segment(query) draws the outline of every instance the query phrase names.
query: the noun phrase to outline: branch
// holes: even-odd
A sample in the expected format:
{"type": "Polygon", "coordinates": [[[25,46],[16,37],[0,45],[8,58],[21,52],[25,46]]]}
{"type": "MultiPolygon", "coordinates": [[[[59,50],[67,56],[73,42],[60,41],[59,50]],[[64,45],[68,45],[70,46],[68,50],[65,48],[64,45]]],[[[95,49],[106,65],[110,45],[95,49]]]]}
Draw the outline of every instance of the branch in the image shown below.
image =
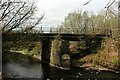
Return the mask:
{"type": "Polygon", "coordinates": [[[116,19],[117,18],[119,17],[113,12],[115,11],[110,10],[110,13],[112,13],[116,19]]]}
{"type": "Polygon", "coordinates": [[[5,13],[10,6],[11,4],[11,2],[8,2],[6,9],[3,11],[2,18],[4,17],[5,13]]]}
{"type": "Polygon", "coordinates": [[[22,20],[32,11],[33,7],[32,8],[33,4],[30,9],[29,8],[29,12],[28,10],[19,20],[18,18],[19,21],[17,23],[13,24],[11,28],[5,32],[9,32],[13,29],[19,26],[22,20]]]}
{"type": "Polygon", "coordinates": [[[0,5],[2,1],[3,0],[0,0],[0,5]]]}
{"type": "Polygon", "coordinates": [[[104,7],[108,10],[106,10],[106,17],[109,9],[113,4],[116,1],[114,0],[111,2],[111,0],[107,3],[107,5],[104,7]],[[111,3],[110,2],[111,2],[111,3]]]}
{"type": "Polygon", "coordinates": [[[107,4],[105,8],[110,4],[111,0],[109,0],[109,2],[107,4]]]}
{"type": "Polygon", "coordinates": [[[93,0],[90,0],[84,4],[82,5],[86,5],[92,1],[93,0]]]}
{"type": "Polygon", "coordinates": [[[13,16],[8,22],[9,23],[6,23],[4,27],[2,29],[4,32],[4,28],[8,26],[9,24],[14,18],[18,13],[25,5],[26,3],[24,1],[24,3],[17,11],[13,16]]]}
{"type": "Polygon", "coordinates": [[[111,2],[111,0],[108,3],[105,8],[109,9],[110,7],[116,1],[114,0],[111,2]],[[111,3],[110,2],[111,2],[111,3]]]}
{"type": "Polygon", "coordinates": [[[0,21],[2,21],[9,13],[15,9],[15,8],[12,9],[8,11],[8,12],[4,14],[5,15],[1,17],[0,21]]]}
{"type": "Polygon", "coordinates": [[[43,19],[44,15],[44,13],[37,21],[34,25],[30,27],[25,29],[24,32],[29,31],[27,30],[32,30],[35,26],[39,24],[39,22],[43,19]]]}

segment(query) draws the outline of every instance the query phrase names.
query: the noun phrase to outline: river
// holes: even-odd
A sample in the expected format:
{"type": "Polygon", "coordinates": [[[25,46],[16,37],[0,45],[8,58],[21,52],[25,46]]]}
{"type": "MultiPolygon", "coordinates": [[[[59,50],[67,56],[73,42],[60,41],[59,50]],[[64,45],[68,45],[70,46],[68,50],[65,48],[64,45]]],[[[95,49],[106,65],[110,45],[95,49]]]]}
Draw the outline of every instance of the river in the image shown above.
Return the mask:
{"type": "Polygon", "coordinates": [[[3,77],[6,78],[36,78],[43,79],[52,78],[56,79],[54,78],[58,79],[58,78],[62,80],[65,79],[78,79],[83,78],[87,80],[92,80],[89,78],[94,78],[94,80],[105,80],[105,77],[108,80],[109,77],[109,79],[110,80],[111,80],[110,78],[116,78],[116,80],[120,80],[120,74],[118,73],[113,72],[109,71],[99,71],[101,72],[97,71],[83,68],[72,68],[69,70],[65,70],[59,69],[55,67],[47,65],[48,64],[43,64],[40,62],[35,62],[35,63],[28,61],[30,60],[23,62],[25,61],[18,62],[14,60],[12,60],[14,58],[12,58],[11,57],[11,61],[7,62],[8,63],[3,63],[2,67],[3,77]]]}

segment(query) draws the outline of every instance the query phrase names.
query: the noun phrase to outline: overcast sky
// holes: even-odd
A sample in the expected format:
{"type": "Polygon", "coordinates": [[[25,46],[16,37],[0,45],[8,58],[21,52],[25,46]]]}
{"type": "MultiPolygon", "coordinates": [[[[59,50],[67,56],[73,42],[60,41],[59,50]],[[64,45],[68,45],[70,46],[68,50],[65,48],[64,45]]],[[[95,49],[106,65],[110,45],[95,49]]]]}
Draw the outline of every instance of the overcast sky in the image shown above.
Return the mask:
{"type": "Polygon", "coordinates": [[[88,1],[90,0],[37,0],[37,6],[39,13],[38,11],[38,16],[39,16],[43,13],[45,12],[45,16],[43,20],[42,21],[42,26],[45,27],[57,27],[58,24],[61,24],[62,21],[64,21],[64,17],[68,15],[67,14],[73,11],[77,10],[81,10],[86,11],[84,10],[91,11],[92,11],[96,13],[97,12],[101,10],[102,9],[104,9],[105,5],[110,1],[108,0],[93,0],[87,5],[82,5],[88,1]]]}

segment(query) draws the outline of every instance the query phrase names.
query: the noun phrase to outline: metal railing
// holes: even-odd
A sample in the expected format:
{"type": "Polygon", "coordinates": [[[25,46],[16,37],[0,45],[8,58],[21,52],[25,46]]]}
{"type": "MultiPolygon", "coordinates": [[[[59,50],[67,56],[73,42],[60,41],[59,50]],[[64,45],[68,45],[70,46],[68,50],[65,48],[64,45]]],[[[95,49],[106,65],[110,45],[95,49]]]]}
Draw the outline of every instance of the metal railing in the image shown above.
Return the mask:
{"type": "MultiPolygon", "coordinates": [[[[65,34],[99,34],[112,35],[112,31],[111,30],[106,28],[102,29],[95,28],[83,29],[74,29],[74,30],[70,28],[64,29],[56,27],[36,27],[33,29],[28,31],[27,33],[52,33],[65,34]]],[[[18,31],[16,30],[13,32],[21,32],[23,31],[19,29],[18,31]]]]}

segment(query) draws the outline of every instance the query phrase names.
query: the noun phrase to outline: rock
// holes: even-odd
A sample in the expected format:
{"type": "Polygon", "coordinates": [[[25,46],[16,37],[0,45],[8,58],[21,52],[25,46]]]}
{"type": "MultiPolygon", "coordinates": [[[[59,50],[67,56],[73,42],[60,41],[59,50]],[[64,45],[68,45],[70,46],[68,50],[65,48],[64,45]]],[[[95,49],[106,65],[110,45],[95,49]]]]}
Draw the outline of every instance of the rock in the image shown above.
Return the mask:
{"type": "Polygon", "coordinates": [[[98,74],[101,72],[99,71],[97,72],[95,73],[98,74]]]}
{"type": "Polygon", "coordinates": [[[78,73],[81,77],[83,74],[79,73],[78,73]]]}
{"type": "Polygon", "coordinates": [[[75,76],[78,78],[80,76],[75,76]]]}

